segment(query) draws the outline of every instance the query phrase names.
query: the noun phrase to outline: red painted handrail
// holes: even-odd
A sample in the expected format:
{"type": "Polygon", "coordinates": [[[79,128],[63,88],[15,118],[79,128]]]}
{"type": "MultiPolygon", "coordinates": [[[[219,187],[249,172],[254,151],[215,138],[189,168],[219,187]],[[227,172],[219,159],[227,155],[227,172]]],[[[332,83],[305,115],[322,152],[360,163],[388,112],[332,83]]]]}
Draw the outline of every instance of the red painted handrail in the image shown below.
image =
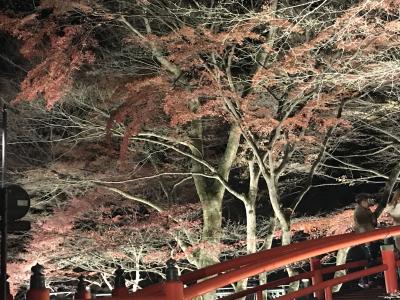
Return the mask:
{"type": "MultiPolygon", "coordinates": [[[[198,280],[235,269],[237,269],[250,264],[258,261],[262,259],[268,259],[275,256],[279,254],[287,253],[295,251],[297,249],[303,249],[312,245],[320,244],[320,239],[312,239],[314,240],[309,240],[284,246],[274,248],[247,255],[232,259],[213,265],[197,270],[186,273],[180,276],[180,280],[185,284],[190,284],[195,282],[198,280]]],[[[336,239],[336,236],[325,237],[325,242],[336,239]]]]}
{"type": "MultiPolygon", "coordinates": [[[[309,271],[290,277],[288,277],[272,281],[265,284],[261,285],[245,290],[236,293],[220,298],[220,300],[231,300],[238,299],[245,296],[255,294],[260,291],[277,287],[281,285],[286,285],[292,282],[304,279],[310,278],[314,275],[315,271],[309,271]]],[[[368,262],[366,259],[361,261],[355,261],[340,265],[327,267],[321,270],[322,274],[327,274],[335,272],[341,270],[367,266],[368,262]]]]}
{"type": "Polygon", "coordinates": [[[360,267],[364,267],[368,265],[368,261],[366,260],[361,260],[359,261],[355,261],[340,265],[336,265],[327,267],[325,267],[321,270],[322,272],[322,274],[327,274],[335,272],[341,270],[346,269],[350,269],[360,267]]]}
{"type": "Polygon", "coordinates": [[[350,281],[366,276],[382,272],[388,269],[386,265],[380,265],[352,273],[339,277],[324,281],[316,285],[311,286],[288,294],[275,299],[284,300],[290,300],[310,294],[318,290],[322,290],[328,287],[334,286],[338,284],[350,281]]]}
{"type": "MultiPolygon", "coordinates": [[[[149,287],[125,297],[119,297],[107,298],[115,300],[189,300],[246,278],[252,277],[263,272],[269,271],[286,266],[292,263],[307,259],[348,247],[386,238],[391,236],[400,235],[400,226],[393,226],[395,227],[384,228],[365,233],[352,233],[306,241],[277,248],[238,258],[186,274],[181,276],[181,281],[169,282],[153,287],[149,287]],[[194,283],[184,288],[183,283],[194,283]],[[204,279],[197,283],[199,279],[204,279]]],[[[321,282],[291,294],[283,296],[282,300],[286,299],[290,299],[311,293],[314,291],[332,287],[334,285],[355,279],[368,274],[372,274],[389,269],[388,264],[384,264],[364,270],[352,273],[344,276],[321,282]]],[[[307,278],[310,274],[301,274],[294,277],[282,279],[282,283],[292,279],[297,280],[303,278],[307,278]]],[[[334,266],[321,270],[321,272],[333,272],[342,266],[334,266]]],[[[395,262],[389,263],[392,273],[395,262]]],[[[311,272],[311,277],[314,273],[311,272]]]]}
{"type": "Polygon", "coordinates": [[[270,271],[290,264],[299,261],[303,260],[340,249],[357,245],[389,237],[395,235],[400,235],[400,226],[393,226],[395,227],[384,228],[364,233],[352,233],[335,236],[335,239],[324,238],[319,239],[320,244],[308,246],[308,241],[286,246],[288,247],[292,246],[296,248],[294,251],[275,256],[269,260],[247,265],[243,267],[203,281],[188,287],[184,291],[184,299],[191,299],[232,283],[254,276],[263,272],[270,271]],[[298,247],[301,243],[304,247],[298,247]]]}

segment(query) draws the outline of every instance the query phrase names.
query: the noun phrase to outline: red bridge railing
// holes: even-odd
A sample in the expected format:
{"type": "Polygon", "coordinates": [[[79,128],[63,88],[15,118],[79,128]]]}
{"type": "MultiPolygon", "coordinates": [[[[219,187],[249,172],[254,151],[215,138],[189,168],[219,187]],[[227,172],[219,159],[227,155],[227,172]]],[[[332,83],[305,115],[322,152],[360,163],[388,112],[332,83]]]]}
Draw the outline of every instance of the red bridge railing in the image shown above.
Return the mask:
{"type": "MultiPolygon", "coordinates": [[[[375,266],[339,277],[324,281],[322,275],[340,270],[366,266],[366,261],[351,262],[343,265],[321,268],[315,257],[341,249],[387,238],[391,236],[400,235],[400,226],[379,229],[366,233],[352,233],[310,240],[268,250],[230,260],[198,270],[184,274],[176,279],[170,279],[165,282],[153,285],[131,294],[122,293],[113,293],[114,297],[102,298],[106,300],[189,300],[216,290],[223,287],[247,278],[253,277],[261,273],[271,271],[302,260],[311,259],[311,271],[294,276],[274,281],[227,296],[221,299],[232,300],[253,294],[257,295],[257,299],[262,299],[262,291],[268,289],[295,281],[307,278],[312,278],[312,285],[310,286],[277,298],[281,300],[295,299],[313,292],[318,299],[332,300],[332,286],[372,274],[384,272],[387,294],[398,292],[397,277],[397,267],[400,263],[396,260],[393,245],[385,245],[381,247],[382,257],[381,263],[375,266]]],[[[46,299],[30,299],[26,300],[48,300],[46,299]]]]}

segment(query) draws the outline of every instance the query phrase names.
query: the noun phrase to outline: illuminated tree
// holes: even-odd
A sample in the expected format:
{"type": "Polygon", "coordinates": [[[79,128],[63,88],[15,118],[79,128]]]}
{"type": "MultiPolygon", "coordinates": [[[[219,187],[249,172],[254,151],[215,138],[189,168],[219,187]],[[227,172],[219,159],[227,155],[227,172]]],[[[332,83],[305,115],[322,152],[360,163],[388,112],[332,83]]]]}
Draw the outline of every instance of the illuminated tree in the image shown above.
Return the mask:
{"type": "MultiPolygon", "coordinates": [[[[102,142],[106,141],[112,158],[119,151],[120,165],[113,160],[107,163],[113,170],[105,169],[100,158],[84,164],[81,170],[72,170],[59,161],[52,165],[59,181],[88,189],[98,186],[161,211],[166,209],[173,198],[189,199],[187,183],[193,181],[192,189],[201,203],[203,216],[201,242],[218,245],[221,239],[223,198],[234,197],[244,202],[247,222],[247,249],[249,253],[256,251],[256,201],[260,198],[267,199],[282,231],[282,243],[287,245],[291,241],[290,216],[310,188],[314,176],[324,174],[323,163],[339,135],[351,131],[358,121],[347,117],[355,103],[366,95],[372,97],[375,90],[389,91],[398,75],[397,58],[389,54],[397,47],[398,23],[396,16],[398,2],[365,0],[357,2],[345,1],[322,3],[308,2],[255,1],[250,4],[238,1],[199,2],[195,5],[190,1],[113,1],[109,2],[93,1],[90,6],[79,6],[74,2],[64,7],[56,0],[48,17],[40,19],[34,14],[20,18],[2,17],[2,22],[11,34],[20,37],[24,44],[21,50],[28,57],[38,56],[36,44],[48,35],[55,43],[43,45],[49,54],[27,74],[34,76],[33,89],[28,81],[22,84],[22,90],[18,98],[31,100],[40,92],[59,117],[45,121],[55,128],[69,127],[70,131],[62,135],[59,144],[78,143],[74,157],[85,159],[84,148],[95,142],[104,162],[107,156],[102,142]],[[53,95],[54,87],[42,86],[46,77],[42,73],[45,67],[58,72],[51,72],[63,85],[53,95]],[[79,98],[79,90],[89,90],[90,76],[100,82],[95,89],[101,89],[103,97],[89,92],[84,99],[79,98]],[[33,47],[25,27],[37,23],[33,47]],[[67,20],[77,10],[82,17],[72,26],[67,20]],[[54,29],[59,22],[66,22],[61,38],[54,29]],[[297,199],[289,206],[284,196],[297,193],[297,199]],[[81,73],[75,72],[86,62],[91,64],[90,70],[81,73]],[[102,174],[86,172],[96,163],[102,174]],[[155,182],[161,193],[150,190],[155,182]],[[73,78],[80,80],[72,90],[73,78]],[[187,187],[177,195],[177,187],[187,187]],[[50,32],[42,33],[47,24],[50,32]],[[78,45],[79,54],[71,46],[78,45]],[[61,45],[58,50],[53,48],[57,43],[61,45]],[[140,164],[134,165],[142,159],[146,163],[140,164]],[[98,55],[93,64],[93,53],[98,55]],[[12,32],[15,27],[21,35],[12,32]]],[[[198,268],[218,261],[220,254],[217,246],[214,253],[199,250],[195,259],[198,268]]]]}

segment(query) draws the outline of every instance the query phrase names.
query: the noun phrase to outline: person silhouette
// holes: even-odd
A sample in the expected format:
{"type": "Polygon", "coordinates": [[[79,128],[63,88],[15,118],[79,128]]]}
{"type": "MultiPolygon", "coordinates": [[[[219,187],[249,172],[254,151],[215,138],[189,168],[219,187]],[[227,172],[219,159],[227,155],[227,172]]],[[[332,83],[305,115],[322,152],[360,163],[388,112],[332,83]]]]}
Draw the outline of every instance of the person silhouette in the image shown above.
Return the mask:
{"type": "MultiPolygon", "coordinates": [[[[357,204],[354,213],[353,218],[354,216],[355,230],[356,232],[361,233],[368,232],[374,230],[377,224],[376,218],[374,214],[370,209],[369,194],[360,194],[356,196],[356,200],[357,204]]],[[[373,264],[375,257],[373,249],[371,243],[366,243],[361,246],[365,259],[367,259],[369,265],[373,264]]],[[[370,276],[361,278],[358,284],[361,288],[369,288],[373,283],[372,278],[373,277],[370,276]]]]}

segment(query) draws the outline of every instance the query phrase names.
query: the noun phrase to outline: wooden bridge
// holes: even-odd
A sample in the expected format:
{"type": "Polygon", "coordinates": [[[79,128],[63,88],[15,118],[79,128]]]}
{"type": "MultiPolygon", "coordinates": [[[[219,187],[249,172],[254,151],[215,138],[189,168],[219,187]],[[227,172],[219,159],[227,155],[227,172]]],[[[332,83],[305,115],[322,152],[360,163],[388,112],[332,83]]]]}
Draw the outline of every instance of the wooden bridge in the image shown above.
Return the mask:
{"type": "MultiPolygon", "coordinates": [[[[283,300],[306,299],[330,300],[335,299],[400,299],[397,295],[398,289],[397,267],[400,266],[400,261],[396,256],[393,245],[381,245],[381,259],[373,266],[368,266],[367,260],[353,261],[342,265],[323,267],[317,257],[321,255],[341,249],[375,241],[382,240],[395,235],[400,235],[400,225],[364,233],[352,233],[305,241],[282,247],[278,247],[230,260],[178,276],[176,268],[170,266],[167,271],[167,278],[165,282],[152,285],[136,292],[129,294],[125,286],[119,286],[114,289],[113,296],[101,298],[105,300],[190,300],[247,278],[251,278],[261,273],[275,270],[299,261],[310,260],[311,270],[294,276],[277,280],[226,296],[219,299],[232,300],[250,296],[258,300],[263,299],[263,291],[303,279],[310,279],[311,284],[296,291],[281,296],[275,299],[283,300]],[[336,285],[359,280],[359,278],[380,273],[384,274],[384,282],[381,287],[359,290],[345,290],[337,294],[332,293],[332,287],[336,285]],[[324,275],[333,273],[340,270],[354,269],[355,268],[362,269],[340,277],[324,280],[324,275]]],[[[49,300],[48,289],[31,289],[27,295],[27,300],[49,300]]],[[[76,294],[75,299],[91,299],[87,293],[76,294]]]]}

